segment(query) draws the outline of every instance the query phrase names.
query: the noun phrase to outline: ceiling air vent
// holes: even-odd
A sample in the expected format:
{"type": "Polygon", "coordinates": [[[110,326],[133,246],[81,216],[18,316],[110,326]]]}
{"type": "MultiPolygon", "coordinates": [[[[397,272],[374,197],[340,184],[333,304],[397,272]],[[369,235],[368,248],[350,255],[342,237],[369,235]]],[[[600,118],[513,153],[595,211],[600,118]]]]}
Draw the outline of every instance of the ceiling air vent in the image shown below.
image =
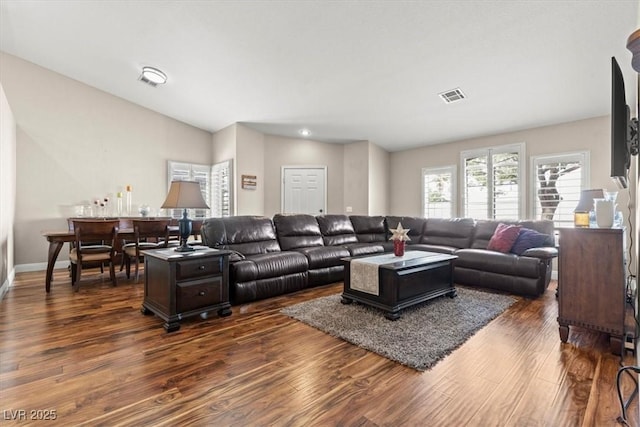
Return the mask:
{"type": "Polygon", "coordinates": [[[445,103],[449,104],[466,98],[465,94],[458,88],[454,88],[456,89],[449,90],[441,93],[439,93],[439,95],[443,100],[445,103]]]}

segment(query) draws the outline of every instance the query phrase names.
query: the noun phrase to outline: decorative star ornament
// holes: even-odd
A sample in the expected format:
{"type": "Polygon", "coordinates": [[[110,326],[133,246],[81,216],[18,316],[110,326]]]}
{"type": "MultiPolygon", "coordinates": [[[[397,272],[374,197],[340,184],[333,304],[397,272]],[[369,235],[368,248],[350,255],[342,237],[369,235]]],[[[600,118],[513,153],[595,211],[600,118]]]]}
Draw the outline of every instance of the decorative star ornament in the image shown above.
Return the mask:
{"type": "Polygon", "coordinates": [[[390,230],[393,234],[390,240],[409,241],[410,237],[408,235],[408,231],[409,233],[410,229],[405,229],[403,228],[401,223],[398,223],[398,225],[396,229],[392,229],[390,230]]]}

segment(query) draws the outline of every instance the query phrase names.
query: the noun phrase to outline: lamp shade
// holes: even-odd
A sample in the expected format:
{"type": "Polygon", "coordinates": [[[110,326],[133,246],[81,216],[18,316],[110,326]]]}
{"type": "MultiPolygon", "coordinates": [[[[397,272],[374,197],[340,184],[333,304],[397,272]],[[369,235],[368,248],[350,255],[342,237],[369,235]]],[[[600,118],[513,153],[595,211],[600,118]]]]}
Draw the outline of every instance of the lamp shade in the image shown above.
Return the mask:
{"type": "Polygon", "coordinates": [[[588,212],[594,210],[594,199],[604,198],[604,189],[590,189],[588,190],[582,190],[580,199],[578,204],[576,208],[575,207],[575,212],[588,212]]]}
{"type": "Polygon", "coordinates": [[[200,185],[198,182],[192,181],[172,181],[170,187],[169,192],[161,208],[209,209],[209,208],[202,196],[200,185]]]}

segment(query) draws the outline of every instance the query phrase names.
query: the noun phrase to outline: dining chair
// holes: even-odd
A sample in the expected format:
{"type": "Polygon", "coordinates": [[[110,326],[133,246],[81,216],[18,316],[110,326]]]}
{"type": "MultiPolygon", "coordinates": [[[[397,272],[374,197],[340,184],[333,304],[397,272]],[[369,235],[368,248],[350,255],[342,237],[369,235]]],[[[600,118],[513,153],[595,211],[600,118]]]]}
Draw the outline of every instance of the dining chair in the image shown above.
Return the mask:
{"type": "Polygon", "coordinates": [[[72,265],[72,281],[75,291],[78,291],[83,267],[96,264],[103,265],[108,262],[110,270],[110,278],[114,286],[118,285],[115,273],[116,242],[119,223],[119,220],[72,220],[75,237],[74,246],[68,255],[72,265]]]}
{"type": "Polygon", "coordinates": [[[123,255],[126,268],[126,276],[130,279],[131,261],[135,261],[135,280],[138,281],[139,275],[139,266],[140,260],[144,258],[141,251],[146,250],[167,247],[169,236],[169,229],[170,219],[139,220],[133,220],[132,223],[134,231],[134,242],[123,245],[123,255]]]}

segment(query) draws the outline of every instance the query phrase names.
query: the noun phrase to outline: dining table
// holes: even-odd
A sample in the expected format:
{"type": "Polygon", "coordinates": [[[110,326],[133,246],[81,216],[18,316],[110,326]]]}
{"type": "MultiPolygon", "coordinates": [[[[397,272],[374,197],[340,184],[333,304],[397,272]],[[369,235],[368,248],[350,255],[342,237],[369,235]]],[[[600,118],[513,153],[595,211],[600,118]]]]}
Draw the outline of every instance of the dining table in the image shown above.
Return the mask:
{"type": "MultiPolygon", "coordinates": [[[[72,230],[46,230],[41,232],[41,233],[49,243],[47,261],[47,265],[45,283],[45,289],[48,294],[51,288],[51,284],[53,277],[53,272],[57,259],[62,248],[65,243],[70,243],[75,241],[75,232],[72,230]]],[[[133,228],[123,228],[118,230],[117,236],[118,242],[122,242],[124,240],[133,240],[135,235],[133,228]]],[[[178,226],[169,226],[169,232],[171,236],[177,236],[179,230],[178,226]]]]}

